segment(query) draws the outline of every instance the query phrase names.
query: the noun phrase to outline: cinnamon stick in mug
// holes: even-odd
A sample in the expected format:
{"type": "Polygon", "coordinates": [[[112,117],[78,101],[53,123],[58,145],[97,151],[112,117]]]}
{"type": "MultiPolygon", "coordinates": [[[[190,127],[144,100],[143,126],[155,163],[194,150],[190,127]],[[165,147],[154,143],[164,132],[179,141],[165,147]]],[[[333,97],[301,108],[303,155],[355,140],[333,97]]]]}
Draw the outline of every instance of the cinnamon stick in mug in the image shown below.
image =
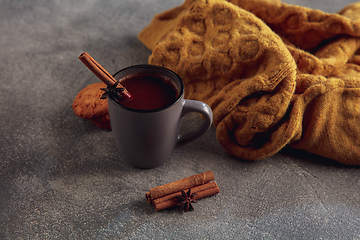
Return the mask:
{"type": "MultiPolygon", "coordinates": [[[[106,84],[111,86],[117,83],[118,81],[105,69],[94,59],[86,52],[83,52],[79,57],[79,58],[83,64],[97,76],[100,80],[106,84]]],[[[126,98],[131,98],[131,94],[124,88],[124,91],[120,93],[126,98]]],[[[123,88],[123,87],[119,82],[116,87],[118,88],[123,88]]]]}
{"type": "Polygon", "coordinates": [[[191,176],[180,180],[169,183],[153,188],[150,189],[146,194],[146,199],[148,203],[150,203],[155,199],[174,193],[200,185],[207,183],[215,179],[215,177],[212,171],[208,171],[202,173],[191,176]]]}

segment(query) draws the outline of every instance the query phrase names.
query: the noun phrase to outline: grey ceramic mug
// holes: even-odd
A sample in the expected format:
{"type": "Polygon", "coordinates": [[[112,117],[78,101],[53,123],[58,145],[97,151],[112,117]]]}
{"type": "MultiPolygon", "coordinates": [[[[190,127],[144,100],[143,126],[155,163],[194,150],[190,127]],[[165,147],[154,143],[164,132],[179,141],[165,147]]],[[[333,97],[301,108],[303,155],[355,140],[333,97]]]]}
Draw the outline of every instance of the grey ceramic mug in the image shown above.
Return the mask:
{"type": "Polygon", "coordinates": [[[211,127],[213,118],[212,111],[208,105],[200,101],[188,100],[184,100],[184,85],[182,80],[177,74],[170,70],[162,67],[151,65],[135,65],[119,71],[114,75],[115,79],[120,80],[127,76],[139,74],[160,74],[172,81],[173,85],[177,88],[179,95],[174,102],[169,105],[159,109],[151,110],[142,110],[132,109],[122,105],[109,96],[108,102],[110,121],[113,134],[121,155],[125,162],[137,168],[153,168],[164,164],[170,157],[175,148],[191,141],[201,136],[211,127]],[[196,129],[184,134],[179,134],[181,121],[182,116],[190,112],[197,112],[204,116],[204,119],[196,129]]]}

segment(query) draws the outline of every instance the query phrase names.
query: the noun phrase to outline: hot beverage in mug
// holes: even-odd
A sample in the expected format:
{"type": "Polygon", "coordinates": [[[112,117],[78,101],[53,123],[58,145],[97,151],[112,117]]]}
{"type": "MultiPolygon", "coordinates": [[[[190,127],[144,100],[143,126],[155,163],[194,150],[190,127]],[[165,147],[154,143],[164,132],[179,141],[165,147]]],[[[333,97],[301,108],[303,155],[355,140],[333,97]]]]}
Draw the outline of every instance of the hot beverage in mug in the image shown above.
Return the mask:
{"type": "Polygon", "coordinates": [[[112,131],[119,149],[120,154],[123,160],[134,167],[143,168],[151,168],[159,166],[165,163],[172,153],[174,148],[181,146],[196,139],[206,132],[210,127],[212,123],[212,112],[210,107],[203,102],[184,99],[184,84],[179,76],[170,70],[159,66],[149,65],[136,65],[121,70],[114,75],[114,78],[131,94],[130,98],[109,96],[108,103],[110,120],[112,131]],[[184,115],[191,112],[196,112],[202,114],[204,118],[197,128],[191,131],[179,134],[181,119],[184,115]]]}
{"type": "Polygon", "coordinates": [[[127,89],[131,94],[131,98],[123,98],[117,99],[118,103],[126,107],[139,110],[149,110],[160,109],[170,105],[175,102],[180,93],[171,80],[163,75],[157,74],[136,74],[127,76],[120,80],[121,85],[127,89]]]}

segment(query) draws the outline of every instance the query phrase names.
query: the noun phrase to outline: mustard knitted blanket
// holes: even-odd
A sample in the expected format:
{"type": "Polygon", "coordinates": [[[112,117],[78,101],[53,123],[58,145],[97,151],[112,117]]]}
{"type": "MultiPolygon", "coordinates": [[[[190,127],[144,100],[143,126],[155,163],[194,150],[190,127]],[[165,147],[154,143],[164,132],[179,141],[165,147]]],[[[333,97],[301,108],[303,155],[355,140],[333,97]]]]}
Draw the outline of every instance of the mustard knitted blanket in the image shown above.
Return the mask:
{"type": "Polygon", "coordinates": [[[201,100],[209,104],[213,111],[217,137],[222,146],[231,154],[244,159],[255,160],[271,156],[287,145],[327,157],[346,164],[360,164],[360,69],[357,51],[360,45],[360,22],[354,21],[360,17],[359,4],[352,4],[344,9],[338,14],[329,14],[303,7],[285,4],[278,1],[254,0],[232,0],[228,2],[217,0],[187,0],[183,5],[155,16],[151,24],[139,34],[139,39],[149,48],[153,50],[148,63],[164,66],[176,72],[183,78],[186,88],[186,98],[201,100]]]}

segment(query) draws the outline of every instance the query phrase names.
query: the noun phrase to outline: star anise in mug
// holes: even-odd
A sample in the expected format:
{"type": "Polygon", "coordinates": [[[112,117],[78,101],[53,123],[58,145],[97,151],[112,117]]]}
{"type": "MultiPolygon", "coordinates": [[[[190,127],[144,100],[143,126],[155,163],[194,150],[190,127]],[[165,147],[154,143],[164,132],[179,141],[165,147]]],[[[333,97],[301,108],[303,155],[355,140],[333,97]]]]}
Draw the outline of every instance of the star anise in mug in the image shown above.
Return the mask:
{"type": "Polygon", "coordinates": [[[102,88],[100,89],[106,92],[99,98],[101,99],[105,99],[109,97],[110,96],[114,98],[120,98],[121,96],[121,92],[122,92],[126,89],[124,88],[117,88],[117,84],[118,86],[119,82],[117,82],[113,85],[112,85],[108,82],[107,86],[106,88],[102,88]]]}
{"type": "Polygon", "coordinates": [[[181,192],[182,196],[176,196],[176,197],[178,200],[179,201],[178,206],[184,205],[184,210],[185,212],[194,210],[192,203],[196,203],[195,199],[194,198],[196,195],[196,193],[191,194],[191,188],[186,192],[186,194],[184,190],[181,190],[181,192]]]}

